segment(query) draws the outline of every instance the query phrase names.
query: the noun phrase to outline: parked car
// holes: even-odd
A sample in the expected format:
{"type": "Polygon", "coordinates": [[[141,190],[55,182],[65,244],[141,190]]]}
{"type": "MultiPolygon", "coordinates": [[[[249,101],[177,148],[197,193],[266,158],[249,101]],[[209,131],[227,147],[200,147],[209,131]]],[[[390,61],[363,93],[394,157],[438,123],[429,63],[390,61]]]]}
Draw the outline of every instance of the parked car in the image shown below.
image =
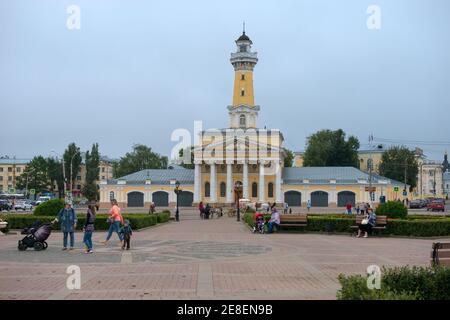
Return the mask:
{"type": "Polygon", "coordinates": [[[21,202],[17,202],[14,207],[15,210],[31,211],[33,207],[32,206],[29,202],[25,201],[19,201],[21,202]]]}
{"type": "Polygon", "coordinates": [[[416,208],[423,208],[423,202],[420,200],[412,200],[410,203],[410,207],[411,209],[416,208]]]}
{"type": "Polygon", "coordinates": [[[424,199],[420,199],[421,204],[421,208],[423,208],[427,207],[428,201],[424,199]]]}
{"type": "Polygon", "coordinates": [[[0,211],[8,211],[12,210],[12,205],[6,200],[0,200],[0,211]]]}
{"type": "Polygon", "coordinates": [[[428,205],[427,210],[428,211],[440,211],[444,212],[445,210],[445,203],[441,200],[434,200],[428,205]]]}
{"type": "Polygon", "coordinates": [[[41,198],[40,196],[36,202],[36,205],[38,205],[44,202],[51,200],[52,199],[48,196],[41,196],[41,198]]]}

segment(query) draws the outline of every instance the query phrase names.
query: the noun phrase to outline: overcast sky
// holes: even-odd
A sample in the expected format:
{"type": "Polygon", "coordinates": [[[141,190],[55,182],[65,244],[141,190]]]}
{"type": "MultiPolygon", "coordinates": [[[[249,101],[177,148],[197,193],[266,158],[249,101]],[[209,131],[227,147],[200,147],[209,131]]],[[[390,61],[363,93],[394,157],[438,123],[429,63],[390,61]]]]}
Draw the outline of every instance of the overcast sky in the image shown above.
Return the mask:
{"type": "Polygon", "coordinates": [[[356,135],[365,148],[370,133],[379,138],[433,142],[419,145],[431,159],[441,160],[445,150],[450,148],[450,0],[310,0],[274,1],[248,0],[206,1],[56,0],[1,0],[0,8],[0,154],[26,158],[39,154],[49,156],[52,150],[62,153],[69,142],[76,142],[84,151],[97,141],[102,154],[115,158],[122,156],[135,143],[145,144],[167,156],[175,143],[170,140],[173,129],[184,128],[193,131],[194,120],[202,120],[205,128],[221,128],[229,126],[227,107],[232,101],[233,70],[229,60],[245,19],[247,32],[260,59],[254,74],[256,104],[261,106],[258,126],[279,129],[284,133],[286,147],[293,150],[304,150],[307,136],[322,128],[343,129],[349,134],[356,135]],[[81,30],[67,29],[67,6],[75,4],[81,9],[81,30]],[[381,8],[381,30],[370,30],[367,26],[367,7],[374,4],[381,8]]]}

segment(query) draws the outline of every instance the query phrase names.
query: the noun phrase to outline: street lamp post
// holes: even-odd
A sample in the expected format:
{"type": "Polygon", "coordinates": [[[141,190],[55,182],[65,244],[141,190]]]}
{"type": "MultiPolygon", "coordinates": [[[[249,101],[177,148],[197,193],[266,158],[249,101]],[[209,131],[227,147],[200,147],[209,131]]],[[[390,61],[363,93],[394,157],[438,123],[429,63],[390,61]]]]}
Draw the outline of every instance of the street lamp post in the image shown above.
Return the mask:
{"type": "Polygon", "coordinates": [[[179,220],[179,195],[181,194],[182,190],[180,187],[180,182],[178,181],[177,180],[175,184],[176,186],[174,190],[174,191],[176,195],[176,211],[175,218],[178,223],[179,220]]]}
{"type": "Polygon", "coordinates": [[[239,223],[240,219],[240,210],[239,201],[240,195],[242,188],[242,184],[238,181],[237,181],[234,188],[236,200],[237,212],[237,220],[239,223]]]}

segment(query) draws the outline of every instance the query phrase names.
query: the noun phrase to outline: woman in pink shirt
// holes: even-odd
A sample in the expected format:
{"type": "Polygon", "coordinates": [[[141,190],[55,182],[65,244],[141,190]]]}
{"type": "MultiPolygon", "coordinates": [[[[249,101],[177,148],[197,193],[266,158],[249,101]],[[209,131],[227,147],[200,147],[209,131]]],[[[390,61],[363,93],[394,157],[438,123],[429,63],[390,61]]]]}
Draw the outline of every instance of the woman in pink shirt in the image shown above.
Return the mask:
{"type": "Polygon", "coordinates": [[[109,212],[109,217],[108,219],[110,223],[110,225],[107,236],[106,240],[102,243],[106,244],[109,240],[111,238],[112,234],[114,231],[117,233],[120,240],[122,243],[122,236],[120,232],[119,233],[121,224],[123,224],[123,218],[122,216],[116,199],[112,199],[114,200],[111,200],[111,208],[109,212]]]}

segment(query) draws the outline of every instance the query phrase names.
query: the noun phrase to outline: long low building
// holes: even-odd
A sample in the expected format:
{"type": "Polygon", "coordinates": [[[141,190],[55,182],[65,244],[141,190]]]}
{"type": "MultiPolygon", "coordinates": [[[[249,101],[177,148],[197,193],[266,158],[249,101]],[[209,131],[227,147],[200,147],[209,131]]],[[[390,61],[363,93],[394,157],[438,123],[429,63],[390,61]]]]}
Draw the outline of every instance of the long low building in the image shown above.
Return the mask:
{"type": "MultiPolygon", "coordinates": [[[[372,178],[372,184],[368,174],[353,167],[302,167],[300,168],[283,168],[281,188],[282,192],[281,199],[291,207],[304,206],[310,200],[313,207],[344,207],[349,201],[353,204],[361,202],[370,202],[370,193],[366,188],[371,184],[374,190],[375,203],[383,196],[390,200],[402,198],[403,183],[375,175],[372,178]]],[[[121,207],[148,207],[152,201],[158,207],[174,207],[176,203],[175,185],[178,180],[183,191],[179,196],[179,207],[189,207],[197,204],[194,202],[195,194],[194,177],[195,173],[193,169],[175,168],[177,169],[151,170],[144,170],[116,179],[104,181],[100,184],[101,203],[102,207],[108,207],[110,199],[117,199],[121,207]]],[[[228,206],[226,196],[226,179],[219,179],[217,183],[215,204],[222,206],[228,206]]],[[[212,203],[212,199],[210,182],[206,181],[202,187],[203,193],[197,197],[205,203],[212,203]]],[[[273,182],[268,182],[265,188],[264,202],[276,202],[276,197],[273,182]]],[[[258,185],[256,181],[250,184],[249,199],[255,202],[259,202],[258,185]]],[[[242,175],[234,174],[234,180],[242,180],[242,175]]]]}

